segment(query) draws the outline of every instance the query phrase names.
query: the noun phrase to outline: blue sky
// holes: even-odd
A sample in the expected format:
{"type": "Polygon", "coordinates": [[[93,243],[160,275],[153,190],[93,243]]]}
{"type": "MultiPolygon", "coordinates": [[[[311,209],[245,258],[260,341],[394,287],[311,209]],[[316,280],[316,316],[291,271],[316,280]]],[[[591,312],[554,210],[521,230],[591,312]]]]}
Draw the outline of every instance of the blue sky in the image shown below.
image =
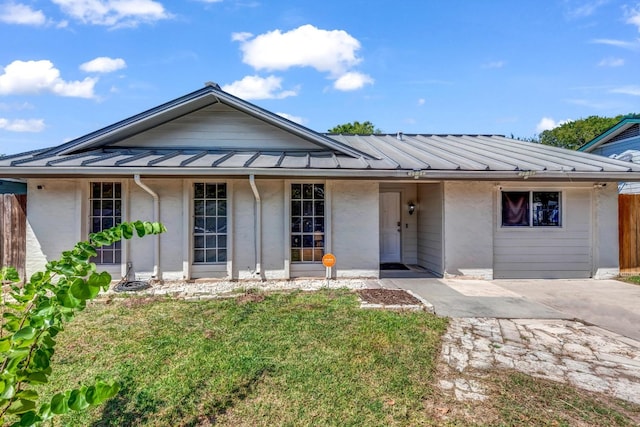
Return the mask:
{"type": "Polygon", "coordinates": [[[640,112],[640,2],[603,0],[514,0],[299,1],[259,0],[186,0],[169,2],[160,0],[0,0],[0,148],[0,153],[9,154],[57,145],[198,89],[207,81],[215,81],[225,90],[322,133],[340,123],[369,120],[384,132],[500,134],[526,138],[564,122],[594,115],[607,116],[640,112]]]}

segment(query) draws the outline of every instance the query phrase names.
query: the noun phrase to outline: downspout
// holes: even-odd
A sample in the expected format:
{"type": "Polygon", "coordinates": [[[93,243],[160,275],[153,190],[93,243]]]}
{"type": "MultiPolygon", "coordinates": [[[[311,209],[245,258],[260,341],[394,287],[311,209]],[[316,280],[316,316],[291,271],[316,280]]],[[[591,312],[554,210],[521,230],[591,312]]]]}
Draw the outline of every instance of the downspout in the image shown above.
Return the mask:
{"type": "Polygon", "coordinates": [[[262,223],[261,219],[262,213],[261,202],[261,198],[255,183],[255,177],[252,173],[249,177],[249,182],[253,192],[255,200],[254,232],[255,238],[255,246],[254,251],[256,263],[256,275],[260,275],[262,279],[264,279],[261,268],[261,247],[262,223]]]}
{"type": "MultiPolygon", "coordinates": [[[[153,200],[153,222],[159,222],[160,217],[160,213],[159,196],[150,188],[148,186],[141,182],[139,173],[134,175],[134,180],[136,184],[150,195],[152,196],[153,200]]],[[[159,278],[160,243],[159,235],[154,235],[154,258],[153,260],[154,264],[152,278],[157,279],[159,278]]]]}

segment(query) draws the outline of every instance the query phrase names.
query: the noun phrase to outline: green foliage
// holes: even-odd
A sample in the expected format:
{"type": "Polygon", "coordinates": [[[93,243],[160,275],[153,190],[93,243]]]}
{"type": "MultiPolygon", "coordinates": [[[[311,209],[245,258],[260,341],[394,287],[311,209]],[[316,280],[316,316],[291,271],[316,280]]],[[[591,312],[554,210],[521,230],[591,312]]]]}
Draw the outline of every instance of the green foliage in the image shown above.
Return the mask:
{"type": "Polygon", "coordinates": [[[89,240],[77,243],[72,250],[64,252],[59,260],[47,263],[44,271],[35,273],[22,287],[18,285],[20,278],[13,267],[1,267],[0,274],[3,290],[0,308],[1,315],[0,344],[0,424],[12,423],[16,426],[29,426],[39,424],[50,419],[55,415],[83,410],[90,406],[97,405],[114,396],[120,388],[118,383],[99,380],[93,385],[58,393],[38,408],[37,403],[40,397],[36,390],[38,386],[47,383],[52,372],[50,365],[56,343],[55,336],[64,329],[64,323],[73,319],[76,313],[86,308],[86,302],[95,298],[101,290],[107,290],[112,278],[107,272],[97,272],[95,264],[91,260],[97,253],[96,248],[110,245],[124,238],[132,238],[134,230],[139,237],[149,234],[158,234],[166,230],[160,223],[136,222],[124,223],[100,232],[90,234],[89,240]]]}
{"type": "Polygon", "coordinates": [[[345,134],[364,135],[368,135],[376,133],[381,133],[381,130],[376,128],[370,121],[366,121],[362,123],[355,121],[352,123],[347,123],[338,125],[328,130],[329,133],[336,134],[345,134]]]}
{"type": "Polygon", "coordinates": [[[546,130],[541,133],[539,139],[539,143],[575,150],[590,141],[618,123],[624,118],[629,116],[619,115],[615,117],[610,117],[590,116],[584,119],[574,121],[570,121],[550,130],[546,130]]]}

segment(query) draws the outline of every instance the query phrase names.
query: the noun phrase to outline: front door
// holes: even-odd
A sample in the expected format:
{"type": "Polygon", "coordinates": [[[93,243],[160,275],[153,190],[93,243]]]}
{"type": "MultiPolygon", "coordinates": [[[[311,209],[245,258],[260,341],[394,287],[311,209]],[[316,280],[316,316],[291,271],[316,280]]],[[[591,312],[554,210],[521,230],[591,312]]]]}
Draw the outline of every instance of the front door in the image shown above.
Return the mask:
{"type": "Polygon", "coordinates": [[[380,262],[401,262],[401,229],[400,206],[400,192],[384,192],[380,194],[380,262]]]}

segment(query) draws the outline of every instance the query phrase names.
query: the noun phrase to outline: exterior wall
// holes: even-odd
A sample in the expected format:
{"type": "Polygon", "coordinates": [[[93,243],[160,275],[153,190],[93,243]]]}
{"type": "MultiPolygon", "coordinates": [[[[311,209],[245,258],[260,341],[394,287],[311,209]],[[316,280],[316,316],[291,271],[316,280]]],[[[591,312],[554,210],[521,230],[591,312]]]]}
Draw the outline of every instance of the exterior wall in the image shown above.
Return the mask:
{"type": "MultiPolygon", "coordinates": [[[[130,279],[144,280],[152,277],[154,266],[154,239],[160,239],[159,279],[170,280],[189,278],[274,279],[302,276],[324,277],[325,269],[320,263],[309,265],[296,271],[296,263],[287,271],[289,220],[284,214],[289,201],[285,199],[287,181],[279,179],[256,179],[256,185],[262,201],[261,271],[257,271],[255,198],[248,179],[141,179],[142,183],[159,195],[160,221],[168,228],[166,233],[141,239],[136,237],[123,243],[122,264],[100,266],[116,279],[128,273],[130,279]],[[192,200],[192,182],[226,182],[228,191],[228,245],[230,263],[191,266],[192,200]]],[[[378,277],[378,183],[367,181],[326,181],[328,210],[326,232],[327,251],[334,252],[338,261],[333,273],[335,277],[378,277]]],[[[63,250],[70,249],[78,240],[87,239],[88,215],[89,179],[49,180],[29,180],[27,247],[27,274],[32,274],[43,267],[48,260],[57,258],[63,250]]],[[[121,180],[123,187],[123,221],[143,220],[153,221],[154,207],[152,196],[130,179],[121,180]]]]}
{"type": "Polygon", "coordinates": [[[332,217],[331,250],[336,257],[335,276],[344,278],[349,277],[379,277],[379,259],[378,216],[379,202],[378,183],[369,181],[337,181],[330,181],[332,217]]]}
{"type": "Polygon", "coordinates": [[[493,240],[494,208],[494,184],[489,182],[449,181],[443,184],[444,198],[444,274],[449,275],[461,275],[489,279],[493,278],[493,240]]]}
{"type": "Polygon", "coordinates": [[[284,180],[256,180],[256,185],[259,191],[262,201],[262,263],[263,275],[265,279],[282,279],[286,278],[283,259],[285,252],[285,236],[285,222],[288,228],[288,221],[285,221],[284,212],[284,204],[289,202],[284,200],[284,180]]]}
{"type": "Polygon", "coordinates": [[[443,185],[439,183],[437,184],[420,184],[418,187],[418,204],[417,208],[418,224],[417,228],[418,252],[418,265],[440,275],[444,274],[443,266],[443,185]]]}
{"type": "Polygon", "coordinates": [[[634,137],[604,144],[590,152],[593,154],[596,154],[608,157],[614,154],[620,154],[628,150],[636,150],[640,149],[640,137],[634,137]]]}
{"type": "Polygon", "coordinates": [[[594,234],[594,278],[601,279],[611,278],[616,276],[620,273],[619,264],[618,213],[618,197],[617,188],[614,183],[610,183],[605,187],[596,187],[594,190],[595,213],[594,218],[595,229],[594,234]]]}
{"type": "Polygon", "coordinates": [[[216,104],[159,126],[127,139],[113,145],[123,147],[148,147],[153,148],[186,146],[190,148],[201,147],[208,150],[212,147],[225,148],[237,148],[242,146],[265,149],[292,149],[317,148],[319,147],[302,139],[239,111],[227,106],[216,104]]]}
{"type": "MultiPolygon", "coordinates": [[[[592,250],[593,246],[592,207],[593,186],[589,184],[581,188],[567,188],[560,184],[533,183],[504,183],[503,190],[522,190],[561,191],[563,195],[561,205],[562,227],[501,227],[499,207],[499,191],[495,198],[498,208],[494,217],[496,225],[495,242],[495,256],[494,273],[496,278],[586,278],[592,276],[592,250]]],[[[603,207],[603,213],[610,213],[609,209],[603,207]]],[[[617,222],[617,213],[613,213],[613,220],[617,222]]]]}
{"type": "MultiPolygon", "coordinates": [[[[417,184],[412,183],[408,184],[400,183],[381,183],[379,187],[381,192],[400,192],[401,232],[401,255],[402,263],[411,265],[418,264],[418,235],[417,231],[419,214],[409,215],[408,210],[408,203],[412,201],[417,204],[418,202],[417,184]]],[[[379,205],[376,209],[376,214],[379,210],[379,205]]]]}
{"type": "Polygon", "coordinates": [[[46,262],[58,259],[63,251],[71,249],[81,237],[80,232],[76,218],[80,218],[81,212],[80,202],[77,193],[79,183],[75,180],[57,179],[36,179],[28,181],[27,213],[26,274],[28,278],[37,271],[42,270],[46,262]]]}
{"type": "MultiPolygon", "coordinates": [[[[142,239],[134,238],[124,243],[127,247],[127,261],[132,263],[132,273],[138,279],[147,279],[151,277],[154,265],[154,241],[159,238],[160,244],[160,258],[159,263],[161,279],[183,279],[182,253],[183,219],[182,180],[176,179],[150,179],[142,178],[141,181],[159,196],[160,214],[159,221],[165,225],[167,231],[157,236],[148,236],[142,239]]],[[[153,221],[154,210],[153,197],[132,180],[128,180],[125,187],[129,189],[128,195],[125,191],[125,217],[127,221],[153,221]]]]}

